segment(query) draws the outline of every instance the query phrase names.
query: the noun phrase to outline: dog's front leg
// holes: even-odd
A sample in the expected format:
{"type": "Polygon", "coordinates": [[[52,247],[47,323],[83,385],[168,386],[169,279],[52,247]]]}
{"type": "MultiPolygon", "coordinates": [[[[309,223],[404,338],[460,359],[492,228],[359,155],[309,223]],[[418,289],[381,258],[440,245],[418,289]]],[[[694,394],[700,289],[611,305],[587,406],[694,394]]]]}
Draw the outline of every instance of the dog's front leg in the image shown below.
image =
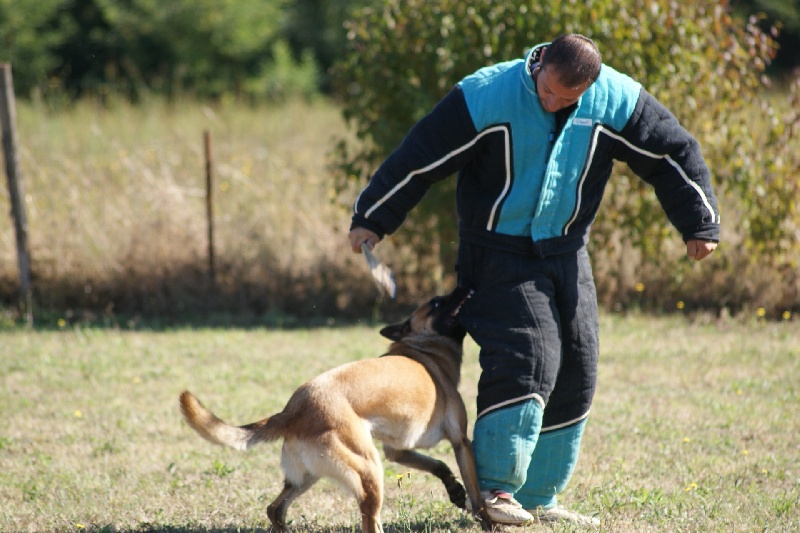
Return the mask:
{"type": "Polygon", "coordinates": [[[473,511],[475,518],[480,522],[481,526],[484,531],[494,531],[494,525],[485,508],[483,499],[480,494],[478,480],[475,458],[471,442],[468,437],[463,436],[461,440],[452,442],[456,459],[473,511]]]}
{"type": "Polygon", "coordinates": [[[447,491],[450,501],[458,507],[462,509],[466,509],[466,493],[463,486],[459,482],[451,470],[444,462],[435,459],[413,450],[398,450],[384,444],[384,451],[388,460],[423,471],[429,472],[441,480],[447,491]]]}

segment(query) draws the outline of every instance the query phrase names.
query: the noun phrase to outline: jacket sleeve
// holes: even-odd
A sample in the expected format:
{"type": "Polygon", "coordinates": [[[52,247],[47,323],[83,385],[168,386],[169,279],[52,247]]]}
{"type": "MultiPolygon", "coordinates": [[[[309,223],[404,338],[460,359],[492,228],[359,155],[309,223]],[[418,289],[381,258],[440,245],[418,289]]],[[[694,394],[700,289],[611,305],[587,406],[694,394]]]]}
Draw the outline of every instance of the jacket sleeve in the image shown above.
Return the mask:
{"type": "Polygon", "coordinates": [[[673,114],[642,88],[635,110],[620,134],[624,140],[616,158],[625,161],[634,173],[653,186],[658,199],[670,221],[681,233],[684,240],[696,239],[718,242],[720,229],[718,205],[711,183],[710,172],[702,155],[698,142],[688,131],[681,126],[673,114]]]}
{"type": "Polygon", "coordinates": [[[457,85],[435,106],[433,110],[412,127],[399,147],[381,164],[355,202],[351,227],[361,227],[371,230],[381,237],[397,230],[410,210],[419,203],[432,184],[454,174],[470,160],[476,151],[475,140],[477,133],[461,90],[457,85]]]}

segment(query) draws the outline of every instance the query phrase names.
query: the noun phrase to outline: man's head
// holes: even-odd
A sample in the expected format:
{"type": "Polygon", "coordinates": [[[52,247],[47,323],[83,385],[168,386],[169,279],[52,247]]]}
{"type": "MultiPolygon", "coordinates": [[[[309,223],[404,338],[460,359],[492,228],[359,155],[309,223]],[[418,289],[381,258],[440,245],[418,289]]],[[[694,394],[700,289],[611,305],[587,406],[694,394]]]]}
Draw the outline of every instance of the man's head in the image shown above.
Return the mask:
{"type": "Polygon", "coordinates": [[[599,76],[602,62],[599,51],[592,40],[579,34],[566,34],[558,37],[542,51],[540,68],[536,78],[537,84],[537,91],[543,107],[547,112],[555,112],[574,104],[599,76]]]}

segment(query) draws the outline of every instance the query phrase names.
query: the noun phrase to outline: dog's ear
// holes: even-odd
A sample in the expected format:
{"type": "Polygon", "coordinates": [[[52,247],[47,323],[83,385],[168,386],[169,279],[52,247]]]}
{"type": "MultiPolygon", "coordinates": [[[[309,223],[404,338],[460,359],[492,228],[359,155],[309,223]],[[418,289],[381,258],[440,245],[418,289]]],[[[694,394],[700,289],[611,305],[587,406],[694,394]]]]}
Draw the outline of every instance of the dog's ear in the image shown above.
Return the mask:
{"type": "Polygon", "coordinates": [[[399,341],[411,333],[411,325],[409,320],[402,323],[386,326],[380,330],[380,334],[389,339],[395,341],[399,341]]]}

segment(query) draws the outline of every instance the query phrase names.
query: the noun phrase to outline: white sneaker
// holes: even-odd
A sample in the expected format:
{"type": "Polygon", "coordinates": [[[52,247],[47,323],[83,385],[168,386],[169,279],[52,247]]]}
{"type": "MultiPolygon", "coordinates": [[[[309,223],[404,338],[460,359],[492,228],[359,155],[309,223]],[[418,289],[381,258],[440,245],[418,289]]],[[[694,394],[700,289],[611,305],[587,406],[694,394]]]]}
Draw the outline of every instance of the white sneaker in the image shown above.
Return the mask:
{"type": "Polygon", "coordinates": [[[486,510],[489,516],[495,523],[507,525],[523,525],[533,520],[534,516],[523,508],[509,493],[498,490],[491,490],[493,491],[481,492],[486,510]]]}
{"type": "Polygon", "coordinates": [[[531,514],[536,521],[549,523],[562,522],[584,526],[599,527],[600,523],[599,519],[572,511],[560,506],[549,508],[543,508],[541,507],[526,511],[531,514]]]}

